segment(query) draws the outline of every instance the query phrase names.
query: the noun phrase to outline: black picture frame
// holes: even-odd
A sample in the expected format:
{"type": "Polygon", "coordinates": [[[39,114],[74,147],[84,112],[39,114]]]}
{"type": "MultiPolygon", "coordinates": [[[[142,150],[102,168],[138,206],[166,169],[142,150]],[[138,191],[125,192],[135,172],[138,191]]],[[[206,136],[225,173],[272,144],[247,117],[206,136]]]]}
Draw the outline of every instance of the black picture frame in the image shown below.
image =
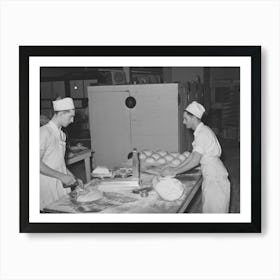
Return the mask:
{"type": "Polygon", "coordinates": [[[19,130],[20,136],[20,186],[19,190],[20,194],[20,215],[19,232],[24,233],[132,233],[224,233],[257,233],[261,232],[261,46],[19,46],[19,102],[20,126],[19,130]],[[30,222],[29,217],[29,176],[30,172],[29,167],[29,99],[32,98],[29,94],[29,67],[30,57],[35,57],[37,56],[133,56],[145,56],[149,57],[158,56],[191,56],[200,57],[211,56],[215,57],[228,56],[245,56],[251,58],[251,172],[251,222],[235,223],[142,223],[38,223],[30,222]]]}

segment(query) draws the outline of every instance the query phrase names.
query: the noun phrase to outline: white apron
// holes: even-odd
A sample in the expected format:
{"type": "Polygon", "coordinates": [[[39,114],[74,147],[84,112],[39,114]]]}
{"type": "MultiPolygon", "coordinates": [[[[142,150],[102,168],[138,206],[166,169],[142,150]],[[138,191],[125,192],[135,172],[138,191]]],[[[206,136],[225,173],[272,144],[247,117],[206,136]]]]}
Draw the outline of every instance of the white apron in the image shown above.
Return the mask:
{"type": "Polygon", "coordinates": [[[201,168],[203,177],[202,188],[202,213],[229,213],[230,191],[230,183],[228,179],[228,173],[222,162],[219,157],[204,157],[201,163],[201,168]]]}
{"type": "MultiPolygon", "coordinates": [[[[66,169],[65,161],[64,157],[66,148],[65,136],[62,131],[57,128],[54,123],[50,122],[46,125],[51,128],[54,135],[54,139],[53,136],[47,149],[42,159],[44,163],[54,170],[67,174],[66,169]]],[[[69,190],[64,188],[61,181],[55,178],[40,174],[40,208],[41,210],[52,202],[69,193],[69,190]]]]}

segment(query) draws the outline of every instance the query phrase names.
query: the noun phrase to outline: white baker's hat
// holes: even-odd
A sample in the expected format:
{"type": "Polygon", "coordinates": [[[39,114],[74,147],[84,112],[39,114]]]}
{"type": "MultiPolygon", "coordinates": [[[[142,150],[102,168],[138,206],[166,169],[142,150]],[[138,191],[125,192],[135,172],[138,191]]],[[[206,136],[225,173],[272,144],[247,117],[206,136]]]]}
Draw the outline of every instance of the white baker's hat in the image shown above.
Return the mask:
{"type": "Polygon", "coordinates": [[[205,111],[205,108],[200,104],[195,101],[194,101],[186,107],[185,111],[186,111],[192,114],[198,118],[201,119],[202,116],[205,111]]]}
{"type": "Polygon", "coordinates": [[[53,102],[53,107],[54,111],[61,111],[75,109],[73,99],[69,97],[68,97],[54,101],[53,102]]]}

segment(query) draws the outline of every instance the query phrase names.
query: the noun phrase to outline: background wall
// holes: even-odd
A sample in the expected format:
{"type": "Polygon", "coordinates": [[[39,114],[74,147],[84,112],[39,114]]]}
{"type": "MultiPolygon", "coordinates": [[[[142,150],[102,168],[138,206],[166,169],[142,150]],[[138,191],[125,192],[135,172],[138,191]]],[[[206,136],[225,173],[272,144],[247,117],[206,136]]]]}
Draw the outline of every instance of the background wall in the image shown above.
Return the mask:
{"type": "Polygon", "coordinates": [[[279,261],[280,236],[279,197],[279,165],[279,112],[279,56],[280,42],[279,17],[280,5],[278,0],[212,1],[100,1],[12,1],[2,0],[0,5],[1,77],[0,119],[1,123],[0,226],[0,279],[276,279],[280,278],[279,261]],[[113,234],[19,234],[19,155],[18,146],[19,140],[18,129],[19,125],[18,104],[18,45],[106,45],[262,45],[262,170],[263,234],[257,234],[113,234]]]}
{"type": "Polygon", "coordinates": [[[172,73],[172,82],[186,82],[197,81],[197,77],[199,77],[200,80],[203,84],[203,68],[199,67],[175,67],[171,69],[172,73]]]}

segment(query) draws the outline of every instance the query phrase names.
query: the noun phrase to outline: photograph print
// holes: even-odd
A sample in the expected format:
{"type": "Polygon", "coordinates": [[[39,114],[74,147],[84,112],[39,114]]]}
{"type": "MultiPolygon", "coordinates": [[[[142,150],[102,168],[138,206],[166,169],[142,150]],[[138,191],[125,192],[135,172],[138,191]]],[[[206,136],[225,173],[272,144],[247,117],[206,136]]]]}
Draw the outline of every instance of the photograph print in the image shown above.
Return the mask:
{"type": "Polygon", "coordinates": [[[21,151],[21,210],[20,232],[260,232],[260,123],[255,123],[260,117],[260,46],[221,47],[155,47],[110,47],[20,46],[20,115],[21,151]]]}

